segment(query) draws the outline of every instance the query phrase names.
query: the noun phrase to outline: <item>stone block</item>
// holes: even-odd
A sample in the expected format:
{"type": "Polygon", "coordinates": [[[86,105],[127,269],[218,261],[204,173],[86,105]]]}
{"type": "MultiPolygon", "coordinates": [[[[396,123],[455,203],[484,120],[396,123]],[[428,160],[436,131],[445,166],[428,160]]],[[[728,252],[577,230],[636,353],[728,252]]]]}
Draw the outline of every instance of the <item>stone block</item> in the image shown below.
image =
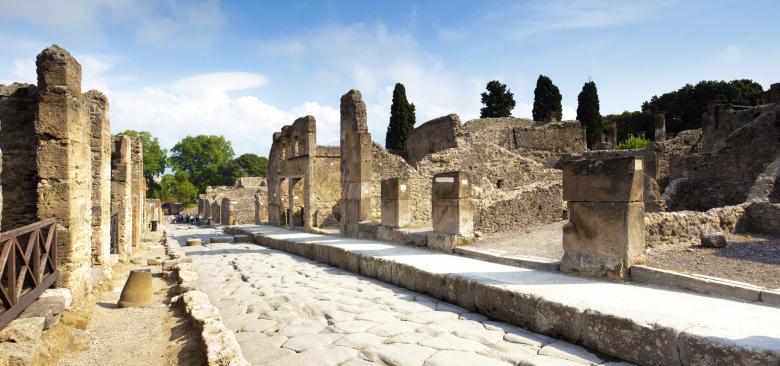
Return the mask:
{"type": "Polygon", "coordinates": [[[727,246],[727,241],[723,232],[715,232],[711,233],[700,233],[700,242],[703,247],[714,248],[723,248],[727,246]]]}
{"type": "Polygon", "coordinates": [[[415,282],[414,285],[415,291],[417,291],[437,299],[443,298],[445,286],[445,275],[443,274],[419,270],[417,270],[414,277],[415,282]]]}
{"type": "Polygon", "coordinates": [[[627,278],[629,266],[642,262],[644,255],[644,206],[643,202],[621,203],[595,202],[568,202],[570,219],[563,227],[563,244],[564,254],[561,264],[561,271],[599,277],[627,278]]]}
{"type": "Polygon", "coordinates": [[[634,157],[611,157],[607,158],[571,160],[562,164],[563,172],[563,199],[567,201],[588,202],[639,202],[643,200],[644,171],[642,158],[634,157]]]}
{"type": "Polygon", "coordinates": [[[451,172],[448,172],[435,174],[433,178],[432,189],[432,197],[434,200],[439,199],[450,199],[467,198],[471,197],[471,179],[469,173],[458,171],[451,172]]]}
{"type": "Polygon", "coordinates": [[[1,330],[0,331],[0,342],[11,342],[15,343],[26,342],[35,342],[40,340],[46,319],[43,317],[33,317],[31,318],[22,318],[14,320],[1,330]]]}
{"type": "Polygon", "coordinates": [[[438,199],[434,198],[432,202],[432,225],[435,232],[461,235],[466,236],[473,236],[473,223],[474,225],[472,203],[470,198],[456,199],[438,199]]]}
{"type": "Polygon", "coordinates": [[[382,199],[381,204],[381,222],[383,226],[395,228],[400,228],[408,226],[411,221],[411,213],[409,207],[409,200],[387,199],[382,199]]]}
{"type": "Polygon", "coordinates": [[[390,178],[381,180],[381,200],[405,200],[409,199],[409,180],[404,178],[390,178]]]}
{"type": "Polygon", "coordinates": [[[476,310],[475,301],[475,294],[477,283],[475,280],[456,274],[448,274],[444,276],[444,282],[442,294],[442,298],[446,301],[457,305],[468,310],[472,311],[476,310]]]}
{"type": "Polygon", "coordinates": [[[48,329],[58,323],[65,309],[65,298],[60,296],[50,296],[52,297],[40,298],[31,304],[19,317],[20,319],[41,317],[45,318],[43,329],[48,329]]]}

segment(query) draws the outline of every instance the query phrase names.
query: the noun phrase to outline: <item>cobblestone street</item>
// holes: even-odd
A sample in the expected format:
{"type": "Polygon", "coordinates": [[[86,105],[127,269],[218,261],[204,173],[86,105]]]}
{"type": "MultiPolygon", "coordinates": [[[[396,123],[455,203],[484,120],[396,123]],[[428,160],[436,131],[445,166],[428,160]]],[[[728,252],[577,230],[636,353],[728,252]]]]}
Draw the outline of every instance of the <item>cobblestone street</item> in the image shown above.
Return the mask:
{"type": "MultiPolygon", "coordinates": [[[[371,364],[404,365],[560,365],[603,364],[604,360],[580,347],[503,323],[491,321],[484,316],[401,288],[282,252],[250,244],[212,244],[208,247],[188,247],[187,256],[192,258],[198,273],[200,288],[220,311],[226,325],[236,333],[245,358],[255,365],[361,365],[371,364]]],[[[198,234],[205,237],[212,229],[181,230],[170,228],[176,237],[198,234]]]]}

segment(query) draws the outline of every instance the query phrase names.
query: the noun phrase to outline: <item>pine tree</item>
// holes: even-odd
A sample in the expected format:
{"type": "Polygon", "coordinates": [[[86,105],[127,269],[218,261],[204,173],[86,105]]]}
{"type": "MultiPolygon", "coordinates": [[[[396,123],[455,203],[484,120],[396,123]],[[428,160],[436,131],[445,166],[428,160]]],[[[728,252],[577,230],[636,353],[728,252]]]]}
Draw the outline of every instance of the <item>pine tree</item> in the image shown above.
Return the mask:
{"type": "Polygon", "coordinates": [[[554,114],[556,119],[560,119],[562,115],[561,95],[558,87],[554,85],[550,78],[544,75],[540,75],[537,81],[536,87],[534,91],[534,103],[532,113],[533,119],[536,121],[549,121],[550,114],[554,114]]]}
{"type": "Polygon", "coordinates": [[[397,83],[394,88],[391,109],[390,119],[386,135],[386,148],[400,150],[404,149],[405,144],[408,137],[414,128],[416,121],[414,104],[409,103],[406,96],[405,88],[402,83],[397,83]]]}
{"type": "Polygon", "coordinates": [[[586,128],[587,140],[589,146],[596,142],[603,130],[602,118],[600,114],[599,100],[596,85],[592,80],[583,85],[582,90],[578,96],[577,120],[586,128]]]}
{"type": "Polygon", "coordinates": [[[515,107],[516,103],[511,92],[506,85],[496,80],[492,80],[486,86],[487,92],[481,93],[481,101],[484,106],[480,111],[481,118],[500,117],[509,117],[511,114],[511,110],[515,107]]]}

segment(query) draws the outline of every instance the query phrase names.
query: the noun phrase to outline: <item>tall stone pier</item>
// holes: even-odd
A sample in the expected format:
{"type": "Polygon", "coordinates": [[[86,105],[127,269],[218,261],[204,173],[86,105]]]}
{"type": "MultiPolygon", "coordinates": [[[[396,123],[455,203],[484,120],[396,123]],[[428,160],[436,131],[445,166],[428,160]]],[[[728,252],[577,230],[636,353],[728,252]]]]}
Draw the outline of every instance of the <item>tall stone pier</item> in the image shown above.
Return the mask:
{"type": "Polygon", "coordinates": [[[110,253],[110,228],[111,206],[111,145],[110,124],[108,114],[108,99],[100,92],[92,90],[85,94],[91,126],[92,195],[92,260],[94,264],[107,264],[110,253]]]}
{"type": "Polygon", "coordinates": [[[411,221],[411,214],[409,206],[409,184],[408,179],[400,178],[389,178],[381,180],[381,224],[388,227],[401,228],[408,226],[411,221]]]}
{"type": "Polygon", "coordinates": [[[143,154],[141,142],[139,138],[131,138],[131,158],[132,210],[132,244],[139,247],[144,229],[144,211],[146,187],[143,172],[143,154]]]}
{"type": "Polygon", "coordinates": [[[645,247],[644,236],[644,211],[643,194],[644,180],[643,159],[635,157],[585,157],[578,160],[569,161],[563,164],[563,199],[568,201],[569,221],[563,228],[563,245],[564,253],[561,263],[561,271],[589,276],[616,279],[623,279],[628,276],[630,266],[642,261],[645,247]]]}
{"type": "Polygon", "coordinates": [[[117,215],[118,235],[118,245],[117,252],[120,256],[125,257],[132,251],[132,189],[131,138],[122,135],[113,137],[112,142],[112,158],[111,162],[112,166],[111,177],[111,211],[112,215],[117,215]]]}
{"type": "Polygon", "coordinates": [[[341,156],[340,168],[341,172],[342,201],[341,234],[347,236],[358,237],[358,222],[371,220],[371,174],[372,141],[367,126],[367,114],[365,104],[359,91],[351,90],[341,98],[340,106],[341,124],[340,144],[341,156]]]}
{"type": "Polygon", "coordinates": [[[655,134],[654,132],[655,142],[659,143],[663,143],[665,141],[666,133],[666,112],[657,112],[654,114],[655,134]]]}
{"type": "Polygon", "coordinates": [[[92,220],[91,204],[92,182],[91,159],[91,125],[85,110],[85,100],[81,90],[81,66],[68,52],[57,46],[51,46],[40,53],[36,60],[38,79],[38,100],[35,123],[35,133],[37,140],[36,164],[38,171],[37,194],[37,212],[38,220],[54,217],[58,219],[58,233],[57,242],[62,286],[70,288],[76,298],[82,298],[91,287],[90,277],[92,220]]]}

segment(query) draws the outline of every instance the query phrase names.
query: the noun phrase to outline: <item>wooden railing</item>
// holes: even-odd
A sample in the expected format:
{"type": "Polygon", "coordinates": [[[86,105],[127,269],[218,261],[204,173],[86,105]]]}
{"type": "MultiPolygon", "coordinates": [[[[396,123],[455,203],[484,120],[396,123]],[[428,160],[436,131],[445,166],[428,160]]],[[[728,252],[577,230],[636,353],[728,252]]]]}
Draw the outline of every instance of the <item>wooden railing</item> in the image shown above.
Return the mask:
{"type": "Polygon", "coordinates": [[[6,232],[0,233],[0,330],[13,320],[38,298],[43,291],[49,287],[58,279],[57,262],[56,227],[58,220],[51,218],[6,232]]]}

